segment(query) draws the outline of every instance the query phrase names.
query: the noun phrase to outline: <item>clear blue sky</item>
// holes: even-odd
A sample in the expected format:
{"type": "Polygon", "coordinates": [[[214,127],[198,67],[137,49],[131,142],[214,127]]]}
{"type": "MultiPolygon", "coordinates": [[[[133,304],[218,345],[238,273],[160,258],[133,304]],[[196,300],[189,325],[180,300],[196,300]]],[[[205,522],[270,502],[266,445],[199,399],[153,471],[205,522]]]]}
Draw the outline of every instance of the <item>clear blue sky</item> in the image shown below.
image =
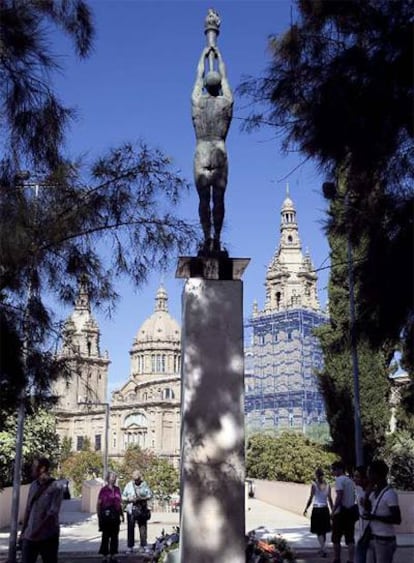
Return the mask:
{"type": "MultiPolygon", "coordinates": [[[[205,42],[203,24],[208,7],[213,7],[220,13],[222,24],[218,43],[227,67],[230,84],[234,90],[244,74],[258,75],[268,63],[267,36],[286,30],[290,21],[291,1],[185,1],[97,0],[91,2],[97,31],[94,52],[88,60],[79,62],[72,54],[66,40],[57,37],[54,47],[61,57],[64,72],[55,81],[64,103],[77,107],[79,118],[68,133],[69,148],[73,155],[83,153],[94,155],[125,140],[142,139],[164,150],[187,178],[192,180],[192,165],[195,142],[191,119],[190,97],[197,63],[205,42]]],[[[246,101],[236,98],[233,121],[227,141],[230,170],[226,199],[226,214],[223,240],[231,256],[252,258],[244,277],[245,317],[250,314],[253,300],[258,299],[260,308],[263,304],[266,267],[275,251],[279,235],[280,208],[285,195],[286,177],[305,158],[296,152],[282,156],[276,131],[268,129],[252,135],[240,131],[240,118],[246,115],[246,101]]],[[[121,297],[116,310],[110,320],[103,313],[95,312],[102,332],[102,349],[108,349],[111,360],[109,387],[110,391],[127,380],[129,373],[129,352],[133,339],[141,324],[153,309],[155,293],[162,275],[155,271],[147,284],[136,291],[129,282],[120,279],[116,289],[121,297]]],[[[320,188],[322,180],[315,167],[308,163],[289,175],[290,192],[296,206],[303,249],[309,248],[315,267],[319,267],[327,258],[328,247],[322,228],[325,207],[320,188]]],[[[170,299],[170,311],[179,322],[182,281],[174,279],[175,265],[163,277],[170,299]]],[[[182,214],[194,220],[197,216],[198,199],[194,188],[182,204],[182,214]]],[[[319,273],[319,294],[321,303],[325,304],[328,271],[319,273]]]]}

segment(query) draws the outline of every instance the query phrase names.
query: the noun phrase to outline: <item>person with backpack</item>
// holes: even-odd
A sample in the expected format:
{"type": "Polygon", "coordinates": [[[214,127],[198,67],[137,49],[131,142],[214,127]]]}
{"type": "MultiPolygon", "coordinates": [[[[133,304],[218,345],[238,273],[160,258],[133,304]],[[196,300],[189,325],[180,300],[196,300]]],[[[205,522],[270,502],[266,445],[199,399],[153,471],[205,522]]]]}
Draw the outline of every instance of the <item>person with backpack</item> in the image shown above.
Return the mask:
{"type": "Polygon", "coordinates": [[[126,513],[127,511],[127,544],[129,553],[133,552],[135,541],[135,524],[138,523],[140,538],[140,547],[144,549],[147,544],[147,523],[151,516],[151,513],[148,507],[148,502],[152,497],[152,493],[148,485],[143,479],[141,473],[136,469],[132,474],[132,480],[128,482],[124,489],[122,496],[123,500],[127,502],[126,513]]]}
{"type": "Polygon", "coordinates": [[[120,521],[124,521],[121,499],[122,500],[120,487],[116,486],[117,475],[114,471],[109,471],[106,479],[106,483],[99,492],[97,503],[97,509],[99,529],[102,533],[101,543],[99,553],[103,555],[103,562],[111,561],[113,563],[118,562],[115,556],[118,552],[120,521]]]}
{"type": "Polygon", "coordinates": [[[32,475],[34,480],[30,486],[20,539],[22,547],[22,563],[36,563],[39,554],[41,556],[43,563],[58,563],[59,535],[60,528],[59,521],[59,515],[63,494],[62,482],[56,480],[50,476],[50,463],[49,459],[42,457],[34,460],[32,467],[32,475]]]}

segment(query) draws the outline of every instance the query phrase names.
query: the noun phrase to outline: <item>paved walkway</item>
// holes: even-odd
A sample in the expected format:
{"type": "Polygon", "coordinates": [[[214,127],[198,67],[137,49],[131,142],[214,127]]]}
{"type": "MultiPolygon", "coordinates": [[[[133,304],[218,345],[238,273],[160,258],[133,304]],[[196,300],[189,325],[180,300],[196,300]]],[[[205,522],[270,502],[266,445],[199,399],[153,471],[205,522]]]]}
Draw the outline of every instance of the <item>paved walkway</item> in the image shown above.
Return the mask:
{"type": "MultiPolygon", "coordinates": [[[[309,533],[309,519],[304,517],[278,508],[255,499],[249,499],[246,514],[246,532],[263,526],[281,534],[287,539],[297,555],[299,561],[308,561],[312,563],[325,563],[333,558],[330,553],[327,559],[322,559],[317,557],[318,544],[315,536],[309,533]]],[[[100,535],[96,516],[80,512],[80,501],[75,499],[63,501],[61,516],[60,563],[99,561],[98,552],[100,541],[100,535]]],[[[152,517],[148,524],[148,542],[152,543],[163,529],[168,533],[179,524],[179,514],[171,513],[153,513],[152,517]]],[[[398,550],[394,563],[414,563],[414,536],[407,534],[398,536],[398,550]]],[[[0,533],[0,561],[5,561],[7,556],[9,534],[7,529],[2,529],[0,533]]],[[[120,538],[120,553],[125,555],[126,547],[126,523],[121,525],[120,538]]],[[[135,553],[133,556],[120,555],[119,559],[131,563],[139,563],[146,560],[135,553]]]]}

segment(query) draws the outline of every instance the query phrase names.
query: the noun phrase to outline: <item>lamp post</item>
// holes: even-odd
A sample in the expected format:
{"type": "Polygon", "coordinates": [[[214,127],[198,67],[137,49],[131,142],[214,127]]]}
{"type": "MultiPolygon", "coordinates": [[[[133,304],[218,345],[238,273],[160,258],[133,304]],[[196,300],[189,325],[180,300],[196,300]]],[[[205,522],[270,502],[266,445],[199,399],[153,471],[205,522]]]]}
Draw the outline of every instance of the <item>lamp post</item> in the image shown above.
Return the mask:
{"type": "MultiPolygon", "coordinates": [[[[356,467],[364,464],[360,402],[359,367],[355,321],[356,320],[355,309],[355,299],[352,244],[351,238],[349,232],[347,234],[347,264],[349,291],[350,332],[351,353],[353,377],[353,396],[354,418],[354,434],[356,467]]],[[[343,197],[338,192],[336,184],[332,182],[325,182],[322,187],[324,196],[327,200],[343,199],[346,211],[349,209],[349,195],[348,190],[343,197]]]]}
{"type": "MultiPolygon", "coordinates": [[[[32,240],[33,245],[29,270],[29,277],[28,284],[27,299],[24,311],[23,325],[22,350],[21,354],[23,375],[25,380],[22,388],[19,394],[17,416],[15,457],[13,471],[13,483],[10,520],[10,527],[8,551],[8,559],[9,563],[16,563],[19,506],[20,502],[21,474],[22,467],[23,451],[24,425],[26,414],[26,404],[28,385],[26,380],[27,374],[27,363],[30,345],[30,308],[31,302],[34,296],[33,275],[37,266],[36,247],[36,240],[32,240]]],[[[34,182],[29,182],[31,175],[28,171],[18,173],[16,180],[21,183],[20,187],[24,189],[28,187],[34,190],[34,204],[33,225],[37,227],[38,209],[38,200],[40,183],[36,181],[34,182]]]]}

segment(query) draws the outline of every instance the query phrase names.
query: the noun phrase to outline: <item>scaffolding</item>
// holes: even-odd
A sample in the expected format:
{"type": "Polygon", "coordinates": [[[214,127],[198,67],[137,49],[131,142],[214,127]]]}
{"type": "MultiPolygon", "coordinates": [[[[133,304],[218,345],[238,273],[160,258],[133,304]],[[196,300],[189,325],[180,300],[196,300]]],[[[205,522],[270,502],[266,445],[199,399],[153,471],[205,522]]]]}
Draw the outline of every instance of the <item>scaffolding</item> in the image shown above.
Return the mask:
{"type": "Polygon", "coordinates": [[[317,338],[313,333],[314,328],[327,322],[327,317],[323,313],[301,308],[297,308],[269,314],[261,314],[246,321],[245,330],[247,338],[245,349],[245,361],[246,381],[245,404],[246,424],[248,428],[263,429],[271,428],[276,430],[285,429],[300,430],[305,433],[312,424],[324,424],[326,420],[323,400],[318,388],[315,372],[323,367],[322,352],[317,338]]]}

